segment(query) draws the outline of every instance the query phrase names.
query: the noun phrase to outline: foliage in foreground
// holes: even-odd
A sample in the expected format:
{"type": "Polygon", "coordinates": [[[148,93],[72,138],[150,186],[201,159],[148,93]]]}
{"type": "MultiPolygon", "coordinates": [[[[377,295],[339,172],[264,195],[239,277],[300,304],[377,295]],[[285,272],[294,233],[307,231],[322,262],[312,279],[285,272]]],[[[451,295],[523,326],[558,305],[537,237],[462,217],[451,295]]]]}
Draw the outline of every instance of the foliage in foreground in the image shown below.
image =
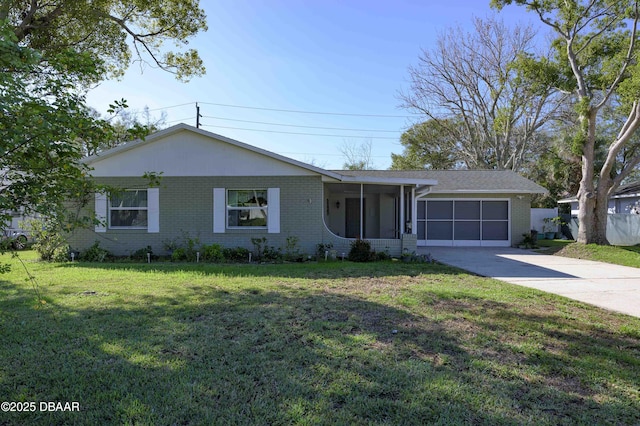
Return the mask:
{"type": "Polygon", "coordinates": [[[81,413],[0,413],[1,424],[435,424],[637,424],[640,420],[640,320],[536,291],[466,274],[454,269],[432,264],[334,262],[330,263],[274,265],[100,264],[68,264],[28,263],[38,278],[46,304],[35,309],[33,292],[15,267],[0,285],[0,322],[4,340],[0,348],[0,393],[6,401],[79,401],[81,413]]]}

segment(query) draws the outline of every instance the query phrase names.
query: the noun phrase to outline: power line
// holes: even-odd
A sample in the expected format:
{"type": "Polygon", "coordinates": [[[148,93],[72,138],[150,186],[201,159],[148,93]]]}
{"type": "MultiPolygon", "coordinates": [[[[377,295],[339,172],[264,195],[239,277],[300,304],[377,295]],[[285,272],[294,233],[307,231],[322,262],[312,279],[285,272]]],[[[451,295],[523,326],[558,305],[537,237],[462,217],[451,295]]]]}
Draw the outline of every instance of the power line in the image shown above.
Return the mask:
{"type": "Polygon", "coordinates": [[[327,112],[311,111],[297,110],[281,109],[258,107],[244,106],[238,105],[224,104],[208,102],[199,102],[200,104],[209,105],[228,107],[232,108],[236,108],[282,112],[306,114],[327,115],[347,116],[366,117],[389,118],[410,118],[415,116],[413,115],[396,115],[374,114],[363,114],[349,113],[327,112]]]}
{"type": "Polygon", "coordinates": [[[325,127],[311,126],[299,125],[276,123],[245,120],[228,118],[211,116],[203,116],[203,118],[209,118],[213,119],[245,123],[258,124],[289,127],[328,130],[354,131],[369,132],[395,133],[399,133],[399,131],[395,130],[364,129],[343,128],[335,127],[325,127]]]}
{"type": "Polygon", "coordinates": [[[148,109],[148,112],[152,112],[161,110],[165,110],[175,108],[185,106],[192,105],[195,103],[193,102],[190,102],[186,103],[175,105],[165,107],[161,107],[152,109],[148,109]]]}
{"type": "MultiPolygon", "coordinates": [[[[280,154],[293,155],[301,155],[322,156],[341,157],[345,157],[344,156],[343,154],[337,154],[315,153],[310,153],[290,152],[279,152],[280,154]]],[[[376,158],[389,158],[389,156],[387,155],[372,155],[369,157],[376,158]]]]}
{"type": "Polygon", "coordinates": [[[322,134],[295,132],[276,131],[272,130],[252,129],[234,127],[224,126],[211,125],[207,124],[201,124],[201,127],[210,127],[228,129],[240,130],[260,132],[285,134],[300,135],[313,136],[330,137],[353,138],[357,137],[365,139],[378,139],[393,140],[397,140],[398,138],[389,137],[371,136],[340,135],[322,134]]]}

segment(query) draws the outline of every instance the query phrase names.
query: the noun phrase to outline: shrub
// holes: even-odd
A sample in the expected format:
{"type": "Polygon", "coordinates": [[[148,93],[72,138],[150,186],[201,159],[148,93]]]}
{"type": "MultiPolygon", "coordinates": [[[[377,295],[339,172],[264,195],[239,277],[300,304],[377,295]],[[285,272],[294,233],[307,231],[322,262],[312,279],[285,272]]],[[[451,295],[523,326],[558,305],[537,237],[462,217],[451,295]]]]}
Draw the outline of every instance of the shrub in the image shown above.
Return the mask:
{"type": "Polygon", "coordinates": [[[186,249],[182,247],[178,247],[172,252],[171,256],[171,260],[174,261],[186,261],[188,260],[187,251],[186,249]]]}
{"type": "Polygon", "coordinates": [[[220,262],[224,261],[223,248],[218,244],[214,244],[210,245],[203,245],[201,248],[201,253],[203,261],[212,262],[220,262]]]}
{"type": "Polygon", "coordinates": [[[222,252],[225,260],[228,262],[237,263],[247,262],[249,255],[250,251],[248,249],[240,247],[235,248],[224,248],[222,252]]]}
{"type": "Polygon", "coordinates": [[[140,261],[145,261],[145,263],[148,259],[147,254],[151,254],[151,258],[156,258],[153,254],[152,248],[151,246],[147,246],[144,248],[142,248],[135,251],[131,253],[129,257],[131,260],[140,261]]]}
{"type": "Polygon", "coordinates": [[[35,241],[33,248],[40,256],[41,260],[57,262],[63,262],[69,260],[69,247],[61,229],[54,221],[46,220],[33,219],[26,222],[25,226],[35,241]]]}
{"type": "Polygon", "coordinates": [[[351,246],[348,258],[350,261],[359,262],[366,262],[371,261],[375,259],[375,253],[371,249],[371,245],[368,241],[357,239],[351,243],[351,246]]]}
{"type": "Polygon", "coordinates": [[[283,260],[283,256],[280,249],[272,246],[267,246],[267,237],[263,237],[259,238],[251,238],[251,241],[254,246],[254,258],[256,261],[271,262],[279,262],[283,260]]]}
{"type": "Polygon", "coordinates": [[[90,262],[103,262],[113,257],[109,251],[99,246],[101,244],[96,240],[93,245],[84,251],[80,253],[79,260],[90,262]]]}
{"type": "Polygon", "coordinates": [[[285,251],[285,259],[289,261],[302,261],[303,257],[300,253],[298,246],[299,238],[294,236],[290,236],[286,238],[285,251]]]}
{"type": "Polygon", "coordinates": [[[316,246],[316,256],[324,258],[325,254],[325,252],[330,251],[334,248],[332,243],[318,243],[316,246]]]}

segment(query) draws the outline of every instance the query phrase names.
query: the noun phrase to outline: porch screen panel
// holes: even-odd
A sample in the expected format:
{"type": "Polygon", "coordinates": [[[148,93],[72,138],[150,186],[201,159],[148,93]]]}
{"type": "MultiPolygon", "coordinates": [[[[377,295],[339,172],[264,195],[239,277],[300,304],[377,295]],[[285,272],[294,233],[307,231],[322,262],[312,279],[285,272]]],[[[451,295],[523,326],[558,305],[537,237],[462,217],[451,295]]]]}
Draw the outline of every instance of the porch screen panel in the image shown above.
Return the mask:
{"type": "Polygon", "coordinates": [[[460,201],[456,200],[454,203],[454,217],[455,221],[454,226],[454,240],[480,240],[480,221],[481,205],[480,201],[460,201]]]}
{"type": "Polygon", "coordinates": [[[455,229],[454,240],[480,240],[480,221],[455,221],[455,229]]]}
{"type": "Polygon", "coordinates": [[[509,220],[508,201],[483,201],[482,206],[482,239],[488,241],[501,241],[508,240],[509,236],[509,220]]]}
{"type": "Polygon", "coordinates": [[[483,220],[508,220],[508,201],[483,201],[482,206],[482,214],[483,220]]]}
{"type": "Polygon", "coordinates": [[[426,202],[426,240],[453,240],[453,219],[454,205],[453,201],[432,201],[430,200],[426,202]]]}
{"type": "Polygon", "coordinates": [[[483,240],[492,241],[500,241],[507,240],[509,236],[508,227],[508,222],[502,221],[497,221],[493,222],[483,222],[482,231],[483,229],[483,240]]]}
{"type": "Polygon", "coordinates": [[[453,240],[453,221],[427,221],[427,240],[453,240]]]}
{"type": "Polygon", "coordinates": [[[473,220],[480,221],[480,201],[455,201],[455,220],[473,220]]]}

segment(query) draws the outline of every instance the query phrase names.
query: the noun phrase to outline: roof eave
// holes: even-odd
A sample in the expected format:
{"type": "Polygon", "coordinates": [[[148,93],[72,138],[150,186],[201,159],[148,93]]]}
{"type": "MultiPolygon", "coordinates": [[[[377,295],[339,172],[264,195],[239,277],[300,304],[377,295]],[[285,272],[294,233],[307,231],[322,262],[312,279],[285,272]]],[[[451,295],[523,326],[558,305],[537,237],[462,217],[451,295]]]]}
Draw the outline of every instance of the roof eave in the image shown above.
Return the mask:
{"type": "Polygon", "coordinates": [[[438,181],[433,179],[398,178],[387,178],[371,176],[372,177],[360,176],[353,176],[341,175],[341,181],[345,183],[379,184],[402,185],[431,186],[437,185],[438,181]]]}
{"type": "Polygon", "coordinates": [[[491,190],[483,189],[452,189],[440,188],[436,187],[431,193],[462,193],[493,194],[547,194],[548,191],[533,190],[513,189],[495,189],[491,190]]]}

